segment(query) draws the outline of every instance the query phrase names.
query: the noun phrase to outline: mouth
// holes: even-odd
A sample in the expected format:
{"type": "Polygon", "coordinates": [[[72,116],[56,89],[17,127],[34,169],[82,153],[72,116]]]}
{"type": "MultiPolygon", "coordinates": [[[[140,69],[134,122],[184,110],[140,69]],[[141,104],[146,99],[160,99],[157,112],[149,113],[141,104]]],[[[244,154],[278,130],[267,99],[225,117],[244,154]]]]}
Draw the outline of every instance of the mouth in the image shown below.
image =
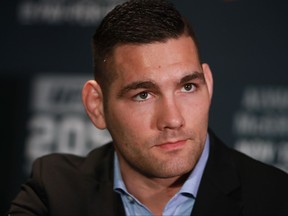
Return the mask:
{"type": "Polygon", "coordinates": [[[155,146],[155,147],[165,150],[175,150],[183,148],[184,145],[186,144],[187,140],[178,140],[180,141],[170,142],[166,142],[155,146]]]}

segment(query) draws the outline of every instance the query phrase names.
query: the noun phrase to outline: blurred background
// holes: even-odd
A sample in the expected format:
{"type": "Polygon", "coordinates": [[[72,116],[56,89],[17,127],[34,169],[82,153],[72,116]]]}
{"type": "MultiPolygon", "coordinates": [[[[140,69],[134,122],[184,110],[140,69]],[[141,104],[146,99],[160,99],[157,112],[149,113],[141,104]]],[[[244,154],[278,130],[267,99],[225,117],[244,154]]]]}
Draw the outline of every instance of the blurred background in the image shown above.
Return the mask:
{"type": "MultiPolygon", "coordinates": [[[[53,152],[64,152],[85,155],[92,149],[110,140],[109,132],[98,130],[91,125],[83,109],[81,99],[81,89],[85,81],[92,78],[91,38],[97,25],[104,15],[121,0],[0,0],[0,88],[1,104],[0,109],[1,145],[1,167],[0,214],[6,212],[10,202],[20,189],[21,185],[29,175],[31,164],[36,157],[53,152]]],[[[176,6],[192,22],[198,38],[203,61],[209,63],[213,73],[215,82],[213,103],[210,118],[210,126],[228,145],[264,162],[278,167],[288,172],[288,72],[287,65],[288,39],[288,1],[272,0],[173,0],[176,6]]]]}

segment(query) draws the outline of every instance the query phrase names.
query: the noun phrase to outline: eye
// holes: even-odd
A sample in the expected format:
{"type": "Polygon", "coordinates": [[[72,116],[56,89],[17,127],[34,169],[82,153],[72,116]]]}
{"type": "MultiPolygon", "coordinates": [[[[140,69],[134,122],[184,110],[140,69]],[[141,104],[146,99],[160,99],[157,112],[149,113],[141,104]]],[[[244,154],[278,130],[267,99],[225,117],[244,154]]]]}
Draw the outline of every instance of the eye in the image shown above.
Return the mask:
{"type": "Polygon", "coordinates": [[[184,85],[181,90],[183,92],[191,92],[195,91],[196,87],[195,85],[191,83],[188,83],[184,85]]]}
{"type": "Polygon", "coordinates": [[[143,91],[145,92],[141,92],[132,98],[134,99],[134,100],[139,102],[144,101],[150,98],[151,97],[150,93],[143,91]]]}

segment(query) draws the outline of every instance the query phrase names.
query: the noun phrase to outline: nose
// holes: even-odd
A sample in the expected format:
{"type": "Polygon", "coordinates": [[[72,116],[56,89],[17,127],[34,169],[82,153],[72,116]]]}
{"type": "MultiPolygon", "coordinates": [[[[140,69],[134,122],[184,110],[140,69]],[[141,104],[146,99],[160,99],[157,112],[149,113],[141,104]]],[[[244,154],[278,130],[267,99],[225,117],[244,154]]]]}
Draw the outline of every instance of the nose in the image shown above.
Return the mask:
{"type": "Polygon", "coordinates": [[[162,131],[168,129],[177,129],[181,128],[184,124],[184,119],[180,107],[179,109],[179,104],[177,104],[177,102],[174,97],[173,99],[167,100],[169,99],[162,99],[159,103],[157,114],[157,125],[158,129],[162,131]]]}

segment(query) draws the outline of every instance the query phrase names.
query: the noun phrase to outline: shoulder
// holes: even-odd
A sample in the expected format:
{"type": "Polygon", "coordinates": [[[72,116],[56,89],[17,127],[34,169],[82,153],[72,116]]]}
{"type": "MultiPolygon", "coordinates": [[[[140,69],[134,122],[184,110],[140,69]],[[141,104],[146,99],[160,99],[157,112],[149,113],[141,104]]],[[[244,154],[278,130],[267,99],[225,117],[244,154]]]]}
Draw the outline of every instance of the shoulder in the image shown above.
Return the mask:
{"type": "Polygon", "coordinates": [[[209,133],[211,138],[211,147],[212,151],[209,153],[217,155],[211,157],[219,160],[221,156],[223,162],[230,163],[239,174],[248,178],[261,178],[265,177],[269,179],[277,177],[280,177],[281,179],[288,180],[288,174],[280,169],[275,167],[272,165],[266,164],[249,156],[230,147],[225,144],[214,134],[210,131],[209,133]]]}
{"type": "Polygon", "coordinates": [[[108,155],[112,153],[110,152],[114,150],[111,143],[109,143],[94,149],[85,156],[81,156],[73,154],[59,153],[53,153],[46,155],[40,157],[36,159],[34,163],[48,163],[52,166],[54,165],[58,166],[59,162],[63,162],[63,164],[67,165],[76,166],[76,167],[85,162],[92,160],[96,162],[97,160],[101,161],[103,156],[104,157],[108,155]]]}
{"type": "Polygon", "coordinates": [[[109,143],[93,150],[86,156],[81,156],[69,154],[59,153],[54,153],[40,157],[34,161],[32,169],[32,175],[39,175],[43,176],[49,169],[49,175],[54,174],[54,176],[60,175],[69,175],[69,174],[73,175],[77,174],[86,175],[94,175],[96,169],[100,166],[104,164],[103,161],[112,161],[114,149],[111,143],[109,143]]]}
{"type": "MultiPolygon", "coordinates": [[[[267,196],[274,197],[274,200],[271,200],[270,203],[276,202],[287,202],[288,200],[287,198],[280,201],[278,200],[282,195],[282,197],[288,193],[288,174],[285,172],[271,165],[263,163],[244,154],[234,149],[227,146],[219,139],[212,133],[211,151],[210,152],[212,155],[212,160],[210,163],[210,170],[212,170],[217,166],[217,170],[223,170],[228,171],[221,177],[231,174],[235,177],[241,186],[242,194],[243,198],[247,200],[259,200],[258,204],[262,199],[262,203],[266,203],[265,200],[267,196]],[[217,165],[213,165],[216,163],[217,165]]],[[[215,176],[219,174],[215,174],[215,176]]]]}
{"type": "Polygon", "coordinates": [[[244,206],[244,211],[249,215],[287,215],[288,209],[287,205],[288,201],[287,197],[288,191],[288,174],[277,168],[254,159],[242,153],[227,146],[211,132],[210,135],[210,153],[206,168],[206,178],[208,177],[210,181],[226,192],[230,190],[234,192],[234,196],[242,202],[244,206]]]}
{"type": "Polygon", "coordinates": [[[84,157],[68,154],[62,154],[56,153],[44,156],[39,158],[34,162],[31,176],[26,183],[22,185],[21,191],[13,202],[11,212],[27,212],[39,215],[46,215],[47,211],[51,215],[84,215],[96,206],[101,209],[101,205],[100,205],[103,193],[109,193],[112,189],[112,187],[101,187],[101,190],[98,190],[104,181],[106,183],[102,185],[112,185],[113,167],[113,160],[114,150],[112,144],[110,143],[94,150],[84,157]]]}
{"type": "Polygon", "coordinates": [[[207,213],[206,215],[211,215],[218,211],[217,215],[230,215],[234,214],[249,215],[288,215],[288,201],[287,197],[288,191],[288,175],[284,172],[272,166],[265,164],[250,157],[225,145],[213,132],[209,131],[210,143],[210,148],[208,160],[202,177],[197,197],[198,201],[195,203],[196,211],[207,213]]]}
{"type": "Polygon", "coordinates": [[[283,184],[287,189],[288,175],[288,174],[282,170],[272,165],[264,163],[245,154],[234,149],[227,147],[227,152],[229,152],[229,159],[234,162],[235,168],[241,175],[243,181],[250,181],[248,182],[252,183],[254,179],[256,183],[259,185],[267,183],[272,184],[276,184],[280,185],[283,184]]]}
{"type": "Polygon", "coordinates": [[[288,174],[282,170],[272,165],[267,164],[253,158],[249,156],[234,149],[229,149],[231,157],[233,160],[238,170],[252,177],[254,176],[255,177],[260,175],[261,173],[261,176],[269,177],[274,176],[282,177],[287,180],[288,180],[288,174]]]}
{"type": "MultiPolygon", "coordinates": [[[[259,196],[262,196],[261,200],[262,199],[267,196],[271,196],[278,197],[282,194],[288,193],[288,174],[282,170],[278,168],[273,166],[254,159],[240,152],[233,149],[229,149],[230,157],[233,162],[234,166],[243,187],[243,192],[248,195],[252,198],[253,196],[252,194],[259,196]]],[[[288,201],[288,199],[285,200],[288,201]]]]}

